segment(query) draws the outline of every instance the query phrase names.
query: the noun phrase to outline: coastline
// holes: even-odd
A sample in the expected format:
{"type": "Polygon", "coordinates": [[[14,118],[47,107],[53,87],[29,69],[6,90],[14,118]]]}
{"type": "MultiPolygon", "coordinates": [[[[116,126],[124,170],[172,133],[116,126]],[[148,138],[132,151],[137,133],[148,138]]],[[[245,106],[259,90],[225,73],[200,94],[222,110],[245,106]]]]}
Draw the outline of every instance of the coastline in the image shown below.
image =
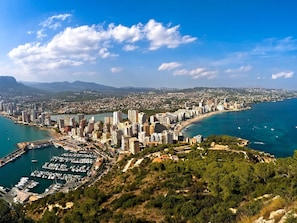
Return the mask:
{"type": "Polygon", "coordinates": [[[9,119],[15,123],[16,124],[24,125],[32,127],[37,128],[40,130],[43,130],[48,132],[50,137],[55,139],[60,137],[60,134],[58,133],[51,127],[40,126],[36,124],[28,123],[24,123],[20,121],[18,121],[18,119],[16,117],[9,115],[8,114],[4,112],[0,112],[0,116],[1,116],[5,118],[9,119]]]}
{"type": "Polygon", "coordinates": [[[249,107],[245,107],[247,108],[232,110],[226,110],[214,111],[202,114],[199,115],[193,118],[183,121],[178,124],[176,129],[178,132],[182,132],[185,128],[192,124],[203,120],[204,119],[208,118],[212,116],[227,112],[238,112],[243,111],[248,109],[252,109],[249,107]]]}

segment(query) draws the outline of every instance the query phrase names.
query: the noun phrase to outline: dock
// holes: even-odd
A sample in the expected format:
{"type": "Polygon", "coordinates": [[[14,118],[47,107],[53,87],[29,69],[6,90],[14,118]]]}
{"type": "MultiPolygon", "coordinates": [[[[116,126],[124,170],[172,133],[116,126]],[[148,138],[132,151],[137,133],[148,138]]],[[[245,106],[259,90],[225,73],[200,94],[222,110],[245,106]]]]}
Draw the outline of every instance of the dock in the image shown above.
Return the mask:
{"type": "Polygon", "coordinates": [[[5,165],[9,163],[9,162],[13,162],[14,161],[21,156],[27,152],[27,150],[19,149],[17,149],[17,150],[7,155],[0,159],[0,168],[5,165]]]}
{"type": "Polygon", "coordinates": [[[15,161],[16,159],[20,157],[28,151],[28,150],[42,148],[47,147],[53,145],[52,141],[48,139],[44,140],[39,140],[27,142],[22,142],[17,144],[18,148],[18,149],[9,154],[5,156],[0,159],[0,168],[11,162],[15,161]]]}

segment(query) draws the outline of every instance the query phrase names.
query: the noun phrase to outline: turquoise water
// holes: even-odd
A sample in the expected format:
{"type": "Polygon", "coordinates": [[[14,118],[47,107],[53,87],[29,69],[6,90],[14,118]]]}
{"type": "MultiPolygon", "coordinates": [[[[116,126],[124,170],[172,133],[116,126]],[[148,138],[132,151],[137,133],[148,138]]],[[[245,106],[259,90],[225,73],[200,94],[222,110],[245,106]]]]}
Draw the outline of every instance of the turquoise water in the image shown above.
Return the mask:
{"type": "Polygon", "coordinates": [[[271,153],[277,157],[287,157],[293,155],[294,150],[297,150],[297,99],[289,99],[281,102],[270,102],[252,105],[252,109],[238,112],[229,112],[223,113],[207,118],[188,127],[184,132],[186,136],[191,137],[195,135],[200,134],[206,137],[210,135],[219,135],[223,134],[249,139],[251,148],[271,153]]]}
{"type": "MultiPolygon", "coordinates": [[[[31,173],[35,170],[42,170],[41,167],[44,163],[50,160],[51,156],[58,156],[66,151],[61,148],[56,149],[53,145],[49,147],[34,150],[34,158],[39,161],[36,163],[32,163],[31,161],[33,157],[32,151],[29,151],[16,160],[7,164],[0,168],[0,185],[10,188],[14,186],[14,185],[18,183],[21,177],[29,177],[31,173]]],[[[37,179],[39,185],[31,191],[38,193],[41,193],[54,182],[50,180],[41,179],[37,179]]]]}
{"type": "Polygon", "coordinates": [[[38,140],[41,139],[50,138],[50,135],[48,131],[40,130],[38,128],[17,124],[13,124],[15,123],[11,120],[7,118],[0,116],[0,157],[2,157],[17,149],[17,143],[21,142],[38,140]]]}

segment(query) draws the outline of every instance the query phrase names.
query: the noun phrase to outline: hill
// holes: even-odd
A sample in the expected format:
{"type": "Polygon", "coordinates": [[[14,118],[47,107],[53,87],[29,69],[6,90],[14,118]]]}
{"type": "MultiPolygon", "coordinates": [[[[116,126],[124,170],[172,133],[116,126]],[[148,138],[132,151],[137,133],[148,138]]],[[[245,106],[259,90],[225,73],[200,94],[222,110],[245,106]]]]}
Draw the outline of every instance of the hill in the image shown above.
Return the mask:
{"type": "Polygon", "coordinates": [[[144,92],[154,90],[153,88],[140,88],[128,87],[118,88],[99,84],[90,82],[77,81],[73,82],[68,82],[66,81],[64,82],[41,83],[24,82],[25,85],[30,87],[44,91],[55,93],[68,92],[75,92],[90,91],[94,91],[107,94],[124,94],[136,92],[144,92]]]}
{"type": "Polygon", "coordinates": [[[112,87],[98,84],[94,83],[78,81],[73,82],[69,82],[65,81],[66,82],[62,82],[42,83],[38,83],[24,82],[24,84],[33,88],[50,92],[59,93],[57,92],[76,91],[83,91],[88,90],[92,91],[105,92],[103,93],[110,92],[108,93],[117,91],[117,88],[112,87]]]}
{"type": "Polygon", "coordinates": [[[0,76],[0,94],[6,96],[25,95],[39,94],[43,92],[41,91],[24,85],[24,84],[17,82],[15,78],[10,76],[0,76]]]}
{"type": "Polygon", "coordinates": [[[240,146],[235,138],[223,137],[210,137],[210,141],[206,141],[201,145],[206,149],[197,149],[197,145],[183,147],[179,145],[165,145],[147,149],[135,156],[131,156],[122,160],[102,179],[92,186],[85,186],[66,194],[58,193],[39,200],[26,207],[27,217],[44,222],[188,222],[253,222],[260,219],[277,222],[281,219],[288,222],[294,221],[297,192],[297,156],[265,162],[261,159],[254,159],[265,155],[240,146]],[[213,141],[222,148],[227,144],[229,149],[214,150],[209,146],[213,141]],[[132,163],[126,171],[125,167],[128,162],[132,163]]]}

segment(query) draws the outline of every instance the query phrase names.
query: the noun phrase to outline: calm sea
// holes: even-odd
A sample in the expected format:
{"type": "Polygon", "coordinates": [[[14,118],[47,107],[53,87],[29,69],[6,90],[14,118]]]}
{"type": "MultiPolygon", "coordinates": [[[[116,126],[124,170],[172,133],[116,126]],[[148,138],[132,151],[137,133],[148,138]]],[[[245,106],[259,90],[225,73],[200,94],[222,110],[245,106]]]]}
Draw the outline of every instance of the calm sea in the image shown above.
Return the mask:
{"type": "Polygon", "coordinates": [[[249,139],[251,148],[271,153],[277,157],[287,157],[293,155],[294,150],[297,150],[297,99],[289,99],[281,102],[271,102],[256,104],[252,106],[252,109],[238,112],[228,112],[219,114],[208,118],[193,124],[187,128],[184,132],[186,136],[191,137],[195,135],[200,134],[206,137],[212,135],[229,135],[249,139]]]}

